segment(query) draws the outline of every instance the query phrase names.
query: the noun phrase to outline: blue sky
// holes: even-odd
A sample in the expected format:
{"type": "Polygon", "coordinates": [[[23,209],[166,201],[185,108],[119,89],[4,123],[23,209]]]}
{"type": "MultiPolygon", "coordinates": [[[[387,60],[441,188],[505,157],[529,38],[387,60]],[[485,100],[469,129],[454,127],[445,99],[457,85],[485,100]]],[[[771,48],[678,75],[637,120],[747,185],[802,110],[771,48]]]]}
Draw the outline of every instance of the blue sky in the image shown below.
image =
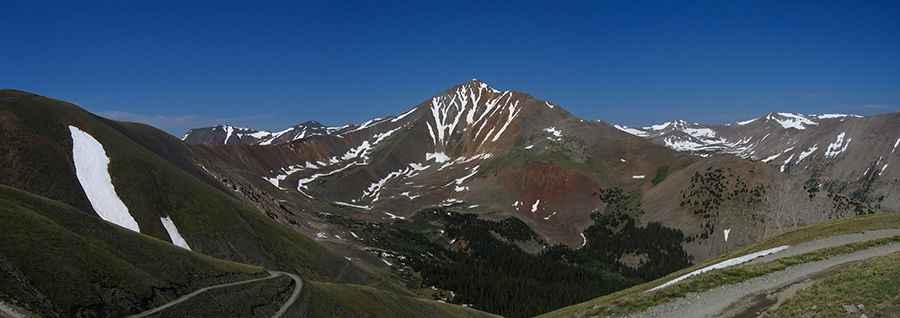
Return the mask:
{"type": "Polygon", "coordinates": [[[677,118],[706,122],[720,122],[749,118],[769,111],[881,113],[900,110],[900,1],[876,1],[699,1],[688,4],[677,1],[519,2],[444,2],[332,1],[268,3],[258,2],[147,2],[136,6],[127,1],[81,3],[13,0],[0,3],[0,87],[21,89],[74,102],[106,116],[151,123],[178,135],[186,128],[224,122],[273,130],[309,119],[338,124],[398,113],[444,89],[471,78],[479,78],[500,89],[513,89],[551,100],[584,118],[637,125],[677,118]]]}

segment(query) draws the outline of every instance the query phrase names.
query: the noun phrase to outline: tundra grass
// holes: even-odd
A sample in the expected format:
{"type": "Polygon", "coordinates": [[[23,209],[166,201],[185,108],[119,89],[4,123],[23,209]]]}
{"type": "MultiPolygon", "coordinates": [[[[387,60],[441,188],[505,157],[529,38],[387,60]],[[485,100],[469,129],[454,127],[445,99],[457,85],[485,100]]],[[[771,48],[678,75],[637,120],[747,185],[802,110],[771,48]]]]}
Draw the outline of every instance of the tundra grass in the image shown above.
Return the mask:
{"type": "Polygon", "coordinates": [[[652,293],[634,295],[620,299],[610,304],[605,310],[606,314],[618,315],[638,312],[685,296],[690,293],[699,293],[722,286],[735,284],[771,273],[781,271],[791,266],[825,260],[835,256],[848,254],[882,245],[900,242],[900,236],[848,244],[799,255],[779,259],[774,261],[761,264],[738,266],[720,270],[716,270],[701,274],[669,287],[652,293]]]}
{"type": "Polygon", "coordinates": [[[848,314],[843,306],[848,305],[858,306],[858,316],[864,314],[869,317],[895,317],[900,311],[900,259],[900,252],[874,258],[837,269],[825,278],[816,281],[812,286],[805,288],[766,315],[766,317],[847,317],[848,314]]]}
{"type": "Polygon", "coordinates": [[[0,296],[47,317],[89,315],[93,314],[117,316],[135,312],[179,295],[210,284],[251,278],[264,274],[261,268],[216,259],[179,248],[166,242],[113,225],[67,205],[0,185],[0,292],[0,296]]]}

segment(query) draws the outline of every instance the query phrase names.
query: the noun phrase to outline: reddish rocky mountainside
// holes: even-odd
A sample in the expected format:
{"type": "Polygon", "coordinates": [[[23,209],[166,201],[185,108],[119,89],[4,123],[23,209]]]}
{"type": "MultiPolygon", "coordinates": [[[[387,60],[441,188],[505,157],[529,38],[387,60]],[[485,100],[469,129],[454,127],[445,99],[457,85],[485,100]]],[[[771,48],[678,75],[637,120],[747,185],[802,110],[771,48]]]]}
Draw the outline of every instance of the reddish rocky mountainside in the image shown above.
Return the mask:
{"type": "MultiPolygon", "coordinates": [[[[881,159],[866,152],[855,156],[853,150],[865,144],[858,141],[847,150],[832,132],[845,130],[859,140],[875,131],[900,130],[896,114],[862,118],[820,115],[817,120],[786,114],[773,114],[740,124],[710,127],[678,121],[637,130],[579,119],[557,105],[520,92],[498,90],[481,81],[471,80],[441,93],[396,116],[381,118],[330,133],[317,134],[274,145],[194,145],[203,166],[277,218],[309,234],[342,245],[358,246],[349,230],[322,217],[323,213],[345,215],[355,219],[387,223],[408,218],[425,208],[447,205],[489,219],[518,218],[535,231],[549,244],[565,244],[575,249],[587,242],[582,233],[592,222],[590,215],[607,207],[599,198],[604,189],[619,188],[640,194],[645,211],[644,221],[659,221],[697,239],[684,244],[697,260],[720,253],[710,244],[723,244],[715,233],[733,227],[731,244],[745,244],[789,227],[868,209],[898,210],[896,173],[882,168],[895,158],[887,147],[881,159]],[[701,207],[691,201],[692,187],[705,189],[702,183],[716,182],[717,192],[695,190],[694,196],[718,196],[724,192],[745,193],[759,186],[759,202],[746,203],[735,199],[701,207]],[[787,153],[779,164],[764,159],[792,147],[796,153],[787,153]],[[764,210],[756,215],[733,215],[719,210],[764,210]],[[862,165],[879,165],[863,179],[862,165]],[[728,215],[704,220],[704,213],[728,215]],[[801,154],[818,144],[819,150],[805,155],[801,154]],[[679,147],[692,142],[702,146],[679,147]]],[[[894,143],[881,134],[865,143],[882,146],[894,143]]]]}
{"type": "MultiPolygon", "coordinates": [[[[159,240],[220,258],[297,272],[314,287],[337,283],[341,296],[351,285],[379,291],[462,304],[511,317],[528,317],[646,282],[734,249],[813,222],[878,211],[899,211],[897,161],[898,113],[866,117],[776,113],[734,125],[707,126],[679,121],[638,129],[579,119],[558,105],[521,92],[499,90],[475,79],[445,90],[394,116],[336,128],[309,121],[275,133],[226,125],[192,130],[182,141],[147,125],[106,120],[71,104],[19,91],[0,91],[0,158],[4,163],[0,183],[11,188],[7,199],[17,203],[32,194],[73,207],[72,218],[140,233],[133,252],[159,240]],[[88,165],[105,162],[109,165],[95,169],[88,165]]],[[[142,263],[146,257],[164,261],[153,271],[166,272],[165,256],[129,255],[128,262],[142,263]]],[[[87,231],[85,238],[117,241],[121,234],[87,231]]],[[[34,209],[28,203],[13,212],[25,215],[51,213],[54,209],[34,209]]],[[[27,268],[30,244],[16,256],[17,268],[27,268]]],[[[11,228],[28,238],[31,230],[8,221],[11,228]]],[[[79,265],[78,271],[107,267],[79,265]]],[[[81,290],[94,285],[75,284],[81,290]]]]}
{"type": "Polygon", "coordinates": [[[598,194],[601,189],[618,186],[636,190],[645,186],[659,167],[668,166],[673,170],[686,166],[699,158],[675,152],[621,132],[606,124],[578,119],[560,107],[520,92],[495,90],[482,81],[473,80],[452,88],[397,116],[378,120],[333,134],[312,136],[291,143],[271,146],[194,146],[208,169],[241,181],[241,185],[271,197],[282,205],[292,202],[297,210],[326,206],[372,220],[386,221],[408,217],[427,206],[461,205],[476,213],[494,218],[514,216],[526,222],[550,241],[576,246],[582,244],[581,231],[590,224],[590,213],[602,206],[598,194]]]}

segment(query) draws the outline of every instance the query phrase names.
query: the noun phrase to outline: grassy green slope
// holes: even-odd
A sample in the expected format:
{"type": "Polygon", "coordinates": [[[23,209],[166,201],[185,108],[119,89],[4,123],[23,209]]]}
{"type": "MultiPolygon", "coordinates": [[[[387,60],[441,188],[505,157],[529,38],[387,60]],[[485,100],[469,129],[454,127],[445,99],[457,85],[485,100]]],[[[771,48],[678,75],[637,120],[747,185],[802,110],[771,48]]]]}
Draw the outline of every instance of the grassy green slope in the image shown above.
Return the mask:
{"type": "Polygon", "coordinates": [[[900,214],[889,213],[860,216],[806,226],[745,247],[717,258],[711,259],[668,275],[659,279],[629,288],[606,296],[596,298],[586,302],[562,308],[552,312],[541,315],[540,317],[567,317],[585,315],[591,312],[599,312],[607,307],[636,298],[641,298],[643,292],[694,270],[720,262],[727,259],[783,245],[791,245],[815,240],[831,236],[879,229],[900,228],[900,214]]]}
{"type": "MultiPolygon", "coordinates": [[[[158,219],[166,214],[174,219],[180,231],[194,250],[219,258],[300,273],[309,279],[332,280],[345,261],[340,257],[333,255],[305,236],[273,222],[255,209],[205,180],[196,177],[196,171],[191,171],[189,152],[177,139],[148,126],[113,122],[96,116],[72,104],[23,92],[6,90],[0,92],[0,173],[0,184],[5,184],[70,204],[90,215],[92,210],[77,180],[71,158],[71,139],[67,126],[74,125],[85,131],[101,142],[111,160],[110,171],[117,192],[140,225],[142,233],[164,240],[170,240],[158,219]]],[[[369,276],[353,269],[341,276],[344,281],[365,282],[369,276]]]]}
{"type": "Polygon", "coordinates": [[[195,289],[215,283],[249,278],[265,274],[261,268],[216,259],[179,248],[166,242],[142,235],[86,215],[72,207],[62,203],[4,186],[0,186],[0,298],[19,304],[44,316],[119,316],[158,305],[195,289]]]}
{"type": "Polygon", "coordinates": [[[18,91],[0,90],[0,202],[2,214],[0,253],[1,300],[20,304],[45,316],[72,316],[81,312],[103,316],[116,316],[156,306],[179,295],[210,284],[224,273],[251,273],[230,275],[260,275],[261,268],[218,260],[214,257],[299,273],[310,286],[330,286],[309,291],[318,299],[326,300],[327,309],[314,302],[304,310],[318,313],[338,307],[357,314],[380,313],[387,317],[397,307],[408,316],[417,316],[419,312],[443,316],[483,316],[479,312],[455,306],[408,297],[408,292],[391,288],[398,293],[352,284],[331,284],[341,272],[340,282],[365,283],[382,286],[396,285],[347,265],[346,260],[329,252],[310,239],[269,219],[225,190],[193,165],[191,151],[176,139],[149,126],[111,121],[96,116],[72,104],[18,91]],[[141,235],[100,220],[94,213],[75,176],[68,125],[77,126],[100,141],[111,160],[109,168],[117,192],[141,226],[141,235]],[[170,215],[193,250],[213,257],[188,252],[167,243],[169,237],[159,223],[159,216],[170,215]],[[366,301],[358,298],[374,296],[366,301]]]}
{"type": "Polygon", "coordinates": [[[823,278],[816,280],[812,286],[801,290],[794,296],[788,299],[781,305],[769,311],[767,317],[848,317],[847,309],[843,306],[852,305],[857,308],[859,316],[865,315],[869,317],[895,317],[900,311],[900,265],[900,252],[888,255],[874,258],[848,266],[841,267],[829,273],[823,278]]]}
{"type": "MultiPolygon", "coordinates": [[[[237,318],[270,317],[277,312],[289,298],[294,288],[293,280],[286,276],[244,285],[215,289],[199,295],[184,302],[151,316],[155,318],[204,317],[222,317],[237,318]]],[[[293,317],[291,314],[286,317],[293,317]]]]}

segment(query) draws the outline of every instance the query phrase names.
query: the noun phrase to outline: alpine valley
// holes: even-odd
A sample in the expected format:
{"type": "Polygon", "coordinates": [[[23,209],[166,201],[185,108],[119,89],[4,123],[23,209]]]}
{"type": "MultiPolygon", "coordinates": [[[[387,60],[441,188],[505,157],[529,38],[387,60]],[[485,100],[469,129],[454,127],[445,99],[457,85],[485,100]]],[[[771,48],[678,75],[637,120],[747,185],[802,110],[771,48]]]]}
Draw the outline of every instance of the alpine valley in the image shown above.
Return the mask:
{"type": "Polygon", "coordinates": [[[770,113],[730,124],[710,125],[679,120],[638,128],[576,117],[559,104],[515,90],[503,90],[473,78],[406,108],[399,104],[395,114],[357,124],[331,127],[306,117],[278,132],[227,125],[190,129],[181,139],[148,125],[106,119],[70,103],[18,90],[0,91],[0,317],[448,317],[617,316],[628,301],[608,301],[618,309],[597,313],[611,297],[620,297],[695,266],[808,232],[839,234],[834,224],[900,213],[900,112],[872,115],[770,113]]]}

